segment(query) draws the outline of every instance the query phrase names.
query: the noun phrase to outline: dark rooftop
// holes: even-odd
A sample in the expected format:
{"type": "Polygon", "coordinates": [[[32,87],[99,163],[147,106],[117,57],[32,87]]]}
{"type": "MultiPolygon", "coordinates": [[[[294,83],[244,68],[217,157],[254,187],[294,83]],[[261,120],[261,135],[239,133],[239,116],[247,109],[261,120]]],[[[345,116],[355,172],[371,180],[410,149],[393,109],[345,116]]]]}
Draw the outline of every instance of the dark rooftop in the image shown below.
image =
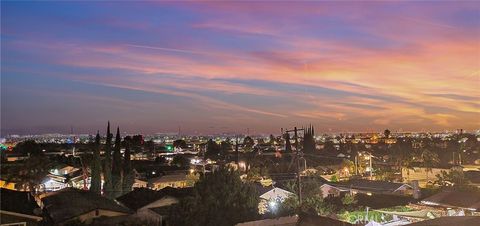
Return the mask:
{"type": "Polygon", "coordinates": [[[454,216],[452,217],[442,217],[429,220],[421,221],[416,223],[408,224],[408,226],[476,226],[480,225],[480,217],[478,216],[454,216]]]}
{"type": "Polygon", "coordinates": [[[43,198],[42,201],[50,216],[55,223],[60,223],[88,212],[98,209],[108,210],[117,212],[130,213],[128,209],[121,206],[114,201],[92,192],[73,188],[66,188],[56,192],[53,192],[49,195],[43,198]]]}
{"type": "Polygon", "coordinates": [[[383,181],[372,180],[358,179],[354,179],[344,182],[332,183],[328,183],[328,184],[339,187],[350,188],[362,190],[368,190],[373,192],[377,191],[382,192],[382,191],[387,192],[393,192],[402,186],[407,184],[402,183],[398,183],[383,181]]]}
{"type": "Polygon", "coordinates": [[[147,205],[164,197],[166,195],[160,191],[157,191],[146,188],[137,188],[132,191],[126,194],[121,196],[116,199],[118,201],[125,206],[131,209],[136,211],[142,207],[147,205]]]}
{"type": "Polygon", "coordinates": [[[354,224],[327,217],[321,216],[311,215],[305,214],[301,214],[298,222],[297,225],[302,226],[354,226],[354,224]]]}
{"type": "Polygon", "coordinates": [[[37,204],[33,196],[28,192],[23,192],[0,188],[1,210],[35,216],[35,209],[41,210],[37,204]]]}
{"type": "Polygon", "coordinates": [[[177,188],[167,187],[158,191],[145,188],[137,188],[130,192],[124,195],[117,198],[117,200],[125,206],[135,211],[141,208],[166,196],[174,197],[179,199],[192,194],[192,188],[177,188]]]}
{"type": "Polygon", "coordinates": [[[440,205],[446,206],[457,207],[467,208],[479,210],[480,208],[480,192],[476,191],[442,191],[438,193],[422,200],[422,203],[426,204],[433,203],[440,205]]]}

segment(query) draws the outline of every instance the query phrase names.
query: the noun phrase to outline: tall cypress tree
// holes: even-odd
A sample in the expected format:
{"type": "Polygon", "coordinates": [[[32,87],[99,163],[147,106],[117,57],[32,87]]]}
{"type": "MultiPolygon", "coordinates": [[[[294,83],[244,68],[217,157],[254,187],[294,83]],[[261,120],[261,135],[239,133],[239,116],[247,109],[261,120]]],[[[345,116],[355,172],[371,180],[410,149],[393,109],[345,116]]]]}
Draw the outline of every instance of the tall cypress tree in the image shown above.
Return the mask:
{"type": "Polygon", "coordinates": [[[290,140],[290,136],[288,132],[285,135],[285,152],[287,153],[291,153],[292,151],[291,143],[290,140]]]}
{"type": "Polygon", "coordinates": [[[123,167],[123,194],[125,194],[131,191],[134,183],[135,177],[132,166],[131,161],[131,138],[128,136],[124,138],[125,146],[124,160],[123,167]]]}
{"type": "Polygon", "coordinates": [[[113,192],[113,196],[114,198],[119,197],[122,193],[122,160],[120,151],[121,147],[121,139],[120,134],[119,127],[117,127],[117,132],[115,141],[115,145],[113,153],[112,170],[112,178],[113,192]]]}
{"type": "Polygon", "coordinates": [[[314,134],[314,130],[313,126],[310,125],[307,129],[305,129],[303,145],[304,143],[304,152],[309,153],[311,153],[315,151],[315,143],[314,134]]]}
{"type": "Polygon", "coordinates": [[[91,168],[91,180],[90,191],[95,192],[93,193],[101,194],[101,169],[100,148],[100,135],[98,130],[97,132],[93,149],[93,162],[91,168]]]}
{"type": "Polygon", "coordinates": [[[113,188],[112,183],[112,163],[111,150],[112,138],[113,134],[110,133],[110,122],[108,122],[107,130],[107,134],[105,150],[105,159],[103,171],[104,173],[104,192],[105,196],[109,198],[113,198],[112,193],[113,188]]]}

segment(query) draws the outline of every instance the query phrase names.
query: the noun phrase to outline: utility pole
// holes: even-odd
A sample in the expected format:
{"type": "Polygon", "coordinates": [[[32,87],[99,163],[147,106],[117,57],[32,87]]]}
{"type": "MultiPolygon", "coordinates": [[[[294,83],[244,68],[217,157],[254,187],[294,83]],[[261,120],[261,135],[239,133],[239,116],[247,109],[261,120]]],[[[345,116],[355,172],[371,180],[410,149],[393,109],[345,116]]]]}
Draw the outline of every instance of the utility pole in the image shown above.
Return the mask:
{"type": "Polygon", "coordinates": [[[294,136],[296,153],[296,165],[297,181],[297,185],[299,201],[300,205],[302,202],[302,193],[301,184],[300,165],[300,158],[302,157],[302,153],[299,146],[298,135],[298,131],[302,130],[303,131],[305,129],[298,129],[295,126],[293,130],[285,130],[285,133],[294,132],[294,136]]]}
{"type": "Polygon", "coordinates": [[[236,163],[238,167],[239,161],[239,143],[238,134],[236,137],[235,149],[236,157],[236,163]]]}
{"type": "Polygon", "coordinates": [[[357,176],[359,172],[358,169],[358,152],[357,155],[355,157],[355,172],[357,176]]]}
{"type": "Polygon", "coordinates": [[[301,205],[302,201],[302,197],[301,184],[300,165],[300,152],[298,142],[298,138],[297,127],[294,127],[295,145],[296,149],[297,161],[297,178],[299,202],[301,205]]]}
{"type": "Polygon", "coordinates": [[[372,180],[373,176],[372,160],[372,156],[373,158],[372,154],[369,153],[369,160],[370,174],[370,180],[372,180]]]}

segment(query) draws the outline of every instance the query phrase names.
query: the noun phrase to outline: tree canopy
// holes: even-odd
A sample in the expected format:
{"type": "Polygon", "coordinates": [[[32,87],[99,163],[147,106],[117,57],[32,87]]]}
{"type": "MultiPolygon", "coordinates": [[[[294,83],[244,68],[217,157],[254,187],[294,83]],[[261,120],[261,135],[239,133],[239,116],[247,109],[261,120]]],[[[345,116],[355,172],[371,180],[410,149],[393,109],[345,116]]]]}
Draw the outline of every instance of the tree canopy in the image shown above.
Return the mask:
{"type": "Polygon", "coordinates": [[[226,226],[255,219],[258,215],[258,196],[253,188],[250,184],[242,182],[237,172],[231,169],[225,168],[221,168],[213,173],[201,175],[199,181],[195,184],[194,189],[193,196],[184,199],[172,210],[171,215],[172,225],[224,225],[226,226]]]}

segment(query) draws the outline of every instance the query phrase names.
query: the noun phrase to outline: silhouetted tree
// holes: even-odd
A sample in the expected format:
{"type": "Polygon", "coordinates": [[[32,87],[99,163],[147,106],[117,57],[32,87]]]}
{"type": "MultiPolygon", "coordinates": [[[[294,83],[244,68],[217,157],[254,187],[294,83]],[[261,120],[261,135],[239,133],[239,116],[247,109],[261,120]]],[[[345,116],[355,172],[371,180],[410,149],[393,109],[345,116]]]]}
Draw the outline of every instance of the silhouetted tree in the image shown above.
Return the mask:
{"type": "Polygon", "coordinates": [[[244,148],[243,148],[245,152],[249,152],[253,151],[253,147],[255,143],[253,139],[249,136],[248,136],[244,138],[243,142],[244,148]]]}
{"type": "Polygon", "coordinates": [[[274,145],[274,144],[276,140],[274,136],[272,135],[274,134],[270,134],[269,139],[269,141],[270,145],[274,145]]]}
{"type": "Polygon", "coordinates": [[[290,140],[290,136],[288,132],[287,133],[286,132],[284,136],[285,142],[285,152],[287,153],[291,153],[292,151],[291,143],[290,140]]]}
{"type": "Polygon", "coordinates": [[[39,190],[43,189],[42,185],[45,178],[48,175],[51,168],[51,161],[47,157],[42,154],[37,155],[32,155],[22,162],[14,165],[6,169],[2,167],[2,178],[7,181],[15,183],[16,189],[30,191],[35,193],[39,190]]]}
{"type": "Polygon", "coordinates": [[[226,140],[221,142],[220,147],[220,153],[224,158],[228,153],[228,152],[232,150],[232,145],[230,139],[228,139],[226,140]]]}
{"type": "Polygon", "coordinates": [[[113,134],[110,133],[110,122],[108,122],[107,131],[107,135],[105,149],[105,160],[103,169],[104,177],[104,193],[106,197],[110,198],[114,198],[113,195],[112,171],[112,162],[111,151],[113,134]]]}
{"type": "Polygon", "coordinates": [[[210,139],[207,141],[206,148],[205,158],[209,158],[214,159],[218,158],[218,156],[220,152],[220,148],[218,144],[214,141],[211,139],[210,139]]]}
{"type": "Polygon", "coordinates": [[[187,144],[185,140],[179,139],[177,141],[176,139],[173,143],[173,146],[177,148],[186,148],[187,146],[187,144]]]}
{"type": "Polygon", "coordinates": [[[423,148],[420,154],[420,159],[422,163],[422,166],[426,168],[426,170],[427,182],[429,179],[429,172],[432,172],[432,168],[438,165],[439,161],[438,154],[437,154],[429,149],[427,148],[423,148]]]}
{"type": "Polygon", "coordinates": [[[390,130],[386,129],[384,132],[384,136],[387,138],[389,138],[391,133],[390,130]]]}
{"type": "Polygon", "coordinates": [[[93,148],[93,161],[91,165],[91,180],[90,191],[95,192],[93,193],[101,194],[101,169],[100,148],[100,135],[98,131],[96,136],[95,141],[93,148]]]}
{"type": "Polygon", "coordinates": [[[443,187],[448,187],[453,186],[454,188],[458,188],[467,187],[469,182],[469,181],[465,176],[463,171],[461,170],[453,170],[449,172],[443,171],[441,171],[441,173],[436,175],[437,179],[435,183],[443,187]]]}
{"type": "Polygon", "coordinates": [[[304,138],[303,142],[304,152],[309,153],[311,153],[315,151],[315,143],[314,134],[314,130],[313,126],[310,126],[304,130],[304,138]]]}
{"type": "Polygon", "coordinates": [[[150,141],[145,142],[145,146],[146,148],[149,152],[153,152],[155,148],[155,144],[154,144],[153,140],[148,140],[150,141]]]}
{"type": "Polygon", "coordinates": [[[40,145],[33,140],[27,140],[17,144],[13,149],[14,152],[19,153],[26,155],[40,155],[42,154],[42,150],[40,145]]]}
{"type": "Polygon", "coordinates": [[[189,158],[188,158],[183,155],[177,155],[173,157],[172,164],[178,167],[183,168],[187,168],[189,166],[190,162],[189,158]]]}
{"type": "Polygon", "coordinates": [[[184,199],[171,211],[170,218],[172,221],[172,225],[189,225],[193,226],[208,225],[218,225],[231,226],[237,223],[255,219],[258,215],[258,204],[259,200],[258,196],[253,188],[250,184],[242,182],[237,171],[225,168],[221,168],[211,174],[200,175],[200,179],[194,186],[193,196],[184,199]]]}
{"type": "Polygon", "coordinates": [[[121,148],[121,140],[119,128],[117,126],[117,131],[116,135],[114,151],[113,151],[112,172],[113,197],[115,198],[120,196],[122,193],[122,174],[121,176],[122,168],[122,162],[120,150],[121,148]]]}
{"type": "Polygon", "coordinates": [[[129,137],[124,138],[125,144],[125,151],[124,155],[123,172],[123,187],[122,192],[125,194],[131,191],[135,180],[135,177],[131,161],[131,152],[130,148],[131,144],[131,138],[129,137]]]}
{"type": "Polygon", "coordinates": [[[144,144],[144,139],[142,135],[135,135],[132,137],[131,148],[134,150],[140,150],[144,144]]]}

